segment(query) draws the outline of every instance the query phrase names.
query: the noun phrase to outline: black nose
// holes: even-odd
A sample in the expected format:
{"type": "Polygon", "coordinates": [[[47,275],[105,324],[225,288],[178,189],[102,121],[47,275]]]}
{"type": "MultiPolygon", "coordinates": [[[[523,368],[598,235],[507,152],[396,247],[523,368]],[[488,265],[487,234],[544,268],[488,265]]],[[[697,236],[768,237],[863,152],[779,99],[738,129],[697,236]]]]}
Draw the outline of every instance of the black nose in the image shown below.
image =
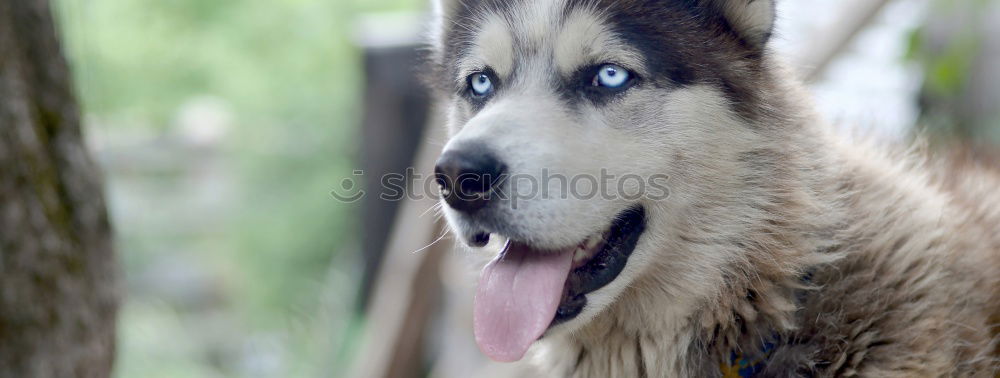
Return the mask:
{"type": "Polygon", "coordinates": [[[505,165],[482,145],[471,145],[463,148],[458,148],[445,152],[438,160],[435,167],[435,178],[441,189],[442,195],[449,206],[459,211],[468,212],[473,212],[485,206],[493,196],[498,186],[502,183],[505,172],[505,165]]]}

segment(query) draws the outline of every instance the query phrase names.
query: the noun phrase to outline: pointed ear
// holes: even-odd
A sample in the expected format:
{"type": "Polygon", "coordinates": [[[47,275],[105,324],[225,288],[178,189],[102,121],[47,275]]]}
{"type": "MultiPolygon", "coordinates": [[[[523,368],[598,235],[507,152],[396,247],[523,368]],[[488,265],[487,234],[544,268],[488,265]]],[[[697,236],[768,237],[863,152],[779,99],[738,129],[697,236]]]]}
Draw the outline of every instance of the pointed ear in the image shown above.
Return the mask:
{"type": "Polygon", "coordinates": [[[735,31],[747,42],[755,47],[760,48],[766,44],[772,33],[776,17],[775,0],[712,0],[719,8],[735,31]]]}

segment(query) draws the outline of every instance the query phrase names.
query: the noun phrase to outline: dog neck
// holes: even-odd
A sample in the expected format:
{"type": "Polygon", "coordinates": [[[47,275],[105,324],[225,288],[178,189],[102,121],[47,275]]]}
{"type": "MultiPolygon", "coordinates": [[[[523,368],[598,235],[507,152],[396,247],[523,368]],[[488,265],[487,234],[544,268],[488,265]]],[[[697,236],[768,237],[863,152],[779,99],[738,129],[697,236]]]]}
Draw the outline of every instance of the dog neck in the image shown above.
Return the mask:
{"type": "Polygon", "coordinates": [[[611,308],[582,329],[570,335],[540,342],[535,355],[536,362],[552,376],[579,377],[616,376],[650,377],[661,376],[727,376],[727,368],[738,373],[740,360],[749,361],[752,370],[754,361],[763,361],[771,344],[777,342],[781,334],[794,328],[795,298],[808,293],[808,274],[800,277],[777,281],[763,279],[755,283],[733,283],[712,296],[700,299],[673,294],[666,290],[651,290],[649,284],[657,280],[644,277],[611,308]]]}

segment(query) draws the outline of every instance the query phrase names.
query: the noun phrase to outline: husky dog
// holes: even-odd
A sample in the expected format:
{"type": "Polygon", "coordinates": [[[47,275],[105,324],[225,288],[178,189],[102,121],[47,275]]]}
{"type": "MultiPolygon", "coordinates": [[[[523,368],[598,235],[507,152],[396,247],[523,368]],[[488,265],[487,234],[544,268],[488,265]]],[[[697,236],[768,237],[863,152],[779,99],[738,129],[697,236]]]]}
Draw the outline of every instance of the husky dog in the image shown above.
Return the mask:
{"type": "MultiPolygon", "coordinates": [[[[490,238],[508,239],[506,247],[482,272],[475,299],[474,330],[480,350],[496,361],[530,360],[545,377],[920,376],[995,376],[998,372],[997,348],[1000,293],[1000,179],[995,172],[965,164],[930,163],[907,154],[889,154],[867,145],[841,139],[819,122],[798,85],[773,57],[768,45],[775,17],[773,0],[442,0],[437,3],[431,80],[448,108],[449,139],[435,168],[451,230],[470,245],[483,247],[490,238]],[[565,196],[565,177],[602,177],[667,177],[668,196],[565,196]]],[[[618,186],[632,192],[643,187],[633,180],[618,186]]]]}

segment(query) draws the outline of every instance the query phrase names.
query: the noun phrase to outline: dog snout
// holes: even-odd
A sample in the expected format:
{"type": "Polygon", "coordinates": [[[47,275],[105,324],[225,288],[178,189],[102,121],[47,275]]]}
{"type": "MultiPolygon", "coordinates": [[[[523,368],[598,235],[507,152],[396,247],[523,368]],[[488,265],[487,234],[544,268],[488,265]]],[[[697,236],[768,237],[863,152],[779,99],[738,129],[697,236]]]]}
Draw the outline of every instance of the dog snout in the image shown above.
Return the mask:
{"type": "Polygon", "coordinates": [[[470,213],[485,207],[498,187],[502,183],[506,165],[484,146],[477,144],[461,147],[444,152],[435,165],[435,178],[441,189],[441,193],[447,204],[455,210],[470,213]]]}

